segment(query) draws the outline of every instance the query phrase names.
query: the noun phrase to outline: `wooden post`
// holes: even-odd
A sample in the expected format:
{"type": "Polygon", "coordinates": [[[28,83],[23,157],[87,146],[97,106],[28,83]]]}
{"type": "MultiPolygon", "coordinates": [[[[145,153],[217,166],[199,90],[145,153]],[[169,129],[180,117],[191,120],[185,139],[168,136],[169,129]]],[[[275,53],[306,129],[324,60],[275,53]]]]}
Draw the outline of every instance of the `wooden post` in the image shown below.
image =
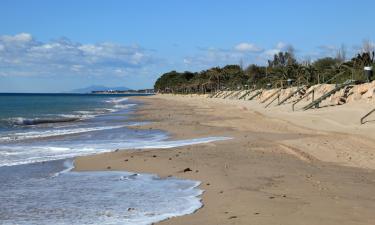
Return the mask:
{"type": "Polygon", "coordinates": [[[314,101],[315,91],[314,89],[312,92],[312,101],[314,101]]]}

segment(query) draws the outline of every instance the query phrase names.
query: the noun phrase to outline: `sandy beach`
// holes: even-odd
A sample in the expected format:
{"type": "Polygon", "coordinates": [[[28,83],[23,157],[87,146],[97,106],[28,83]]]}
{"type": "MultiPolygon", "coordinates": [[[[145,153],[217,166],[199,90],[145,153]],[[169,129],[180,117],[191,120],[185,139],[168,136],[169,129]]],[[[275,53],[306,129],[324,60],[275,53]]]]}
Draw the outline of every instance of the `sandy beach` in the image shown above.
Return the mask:
{"type": "Polygon", "coordinates": [[[77,158],[75,164],[77,171],[107,170],[121,170],[157,174],[162,177],[171,176],[201,181],[203,207],[194,214],[169,219],[159,224],[203,224],[207,225],[230,224],[289,224],[341,224],[375,224],[375,218],[375,155],[375,123],[369,122],[363,125],[359,125],[359,118],[369,110],[373,105],[358,103],[301,112],[290,112],[290,107],[282,106],[277,109],[264,107],[253,101],[247,101],[207,98],[200,96],[155,95],[150,97],[134,97],[144,103],[135,114],[134,120],[153,121],[147,125],[136,127],[136,129],[160,129],[169,132],[172,139],[184,139],[217,136],[232,137],[229,140],[170,149],[134,150],[119,151],[77,158]]]}

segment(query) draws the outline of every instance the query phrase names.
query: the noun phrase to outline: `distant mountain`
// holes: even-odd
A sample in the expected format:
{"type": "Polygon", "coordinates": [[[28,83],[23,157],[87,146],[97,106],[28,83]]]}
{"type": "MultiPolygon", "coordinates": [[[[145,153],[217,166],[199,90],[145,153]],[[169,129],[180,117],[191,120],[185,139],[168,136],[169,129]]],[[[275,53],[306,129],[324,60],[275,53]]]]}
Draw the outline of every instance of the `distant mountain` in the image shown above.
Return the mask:
{"type": "Polygon", "coordinates": [[[108,87],[100,85],[94,85],[92,86],[91,86],[84,88],[72,90],[71,93],[91,93],[93,91],[106,91],[110,90],[125,91],[131,90],[130,88],[124,87],[108,87]]]}

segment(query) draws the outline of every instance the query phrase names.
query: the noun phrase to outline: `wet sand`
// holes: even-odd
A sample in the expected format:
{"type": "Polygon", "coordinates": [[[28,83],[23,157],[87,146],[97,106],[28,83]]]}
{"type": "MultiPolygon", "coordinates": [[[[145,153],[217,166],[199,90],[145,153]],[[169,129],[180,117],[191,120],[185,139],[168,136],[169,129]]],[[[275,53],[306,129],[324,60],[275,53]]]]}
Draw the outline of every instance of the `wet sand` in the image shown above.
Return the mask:
{"type": "Polygon", "coordinates": [[[346,131],[338,132],[334,130],[334,125],[329,126],[331,130],[315,128],[308,120],[305,125],[303,117],[297,113],[297,120],[290,116],[281,120],[277,115],[271,116],[266,112],[251,109],[251,105],[235,104],[220,100],[157,95],[150,97],[136,97],[145,103],[137,112],[135,120],[155,121],[153,123],[136,128],[165,130],[172,134],[172,139],[185,139],[199,137],[220,136],[233,137],[231,140],[167,149],[121,151],[77,158],[76,163],[76,170],[123,170],[137,172],[155,173],[163,177],[172,176],[202,181],[201,187],[205,192],[202,197],[204,207],[193,214],[170,219],[159,224],[203,224],[207,225],[230,224],[297,224],[375,224],[375,178],[374,167],[375,141],[370,137],[357,132],[346,131]]]}

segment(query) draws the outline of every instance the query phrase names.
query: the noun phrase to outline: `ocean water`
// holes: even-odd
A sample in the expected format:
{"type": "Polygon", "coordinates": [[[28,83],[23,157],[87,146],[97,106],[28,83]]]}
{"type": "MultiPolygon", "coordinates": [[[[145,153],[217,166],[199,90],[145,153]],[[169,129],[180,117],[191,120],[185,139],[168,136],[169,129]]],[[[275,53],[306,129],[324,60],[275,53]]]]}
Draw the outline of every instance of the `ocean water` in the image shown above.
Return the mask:
{"type": "Polygon", "coordinates": [[[144,224],[150,224],[167,218],[191,213],[201,207],[199,196],[202,192],[197,187],[200,182],[173,178],[162,179],[150,174],[135,174],[123,171],[79,172],[71,171],[74,164],[74,157],[112,151],[119,149],[167,148],[228,139],[224,137],[207,137],[194,139],[171,141],[167,133],[159,130],[137,130],[130,127],[144,122],[130,122],[131,114],[139,103],[129,100],[128,96],[55,94],[0,94],[0,224],[144,224]]]}
{"type": "Polygon", "coordinates": [[[200,182],[172,178],[161,179],[154,175],[146,174],[134,174],[126,172],[74,172],[68,171],[66,165],[72,162],[60,160],[43,164],[39,163],[28,165],[19,165],[0,169],[0,180],[1,184],[0,199],[0,224],[9,225],[69,224],[120,224],[143,225],[173,217],[191,213],[202,206],[198,196],[203,192],[196,187],[200,182]]]}

